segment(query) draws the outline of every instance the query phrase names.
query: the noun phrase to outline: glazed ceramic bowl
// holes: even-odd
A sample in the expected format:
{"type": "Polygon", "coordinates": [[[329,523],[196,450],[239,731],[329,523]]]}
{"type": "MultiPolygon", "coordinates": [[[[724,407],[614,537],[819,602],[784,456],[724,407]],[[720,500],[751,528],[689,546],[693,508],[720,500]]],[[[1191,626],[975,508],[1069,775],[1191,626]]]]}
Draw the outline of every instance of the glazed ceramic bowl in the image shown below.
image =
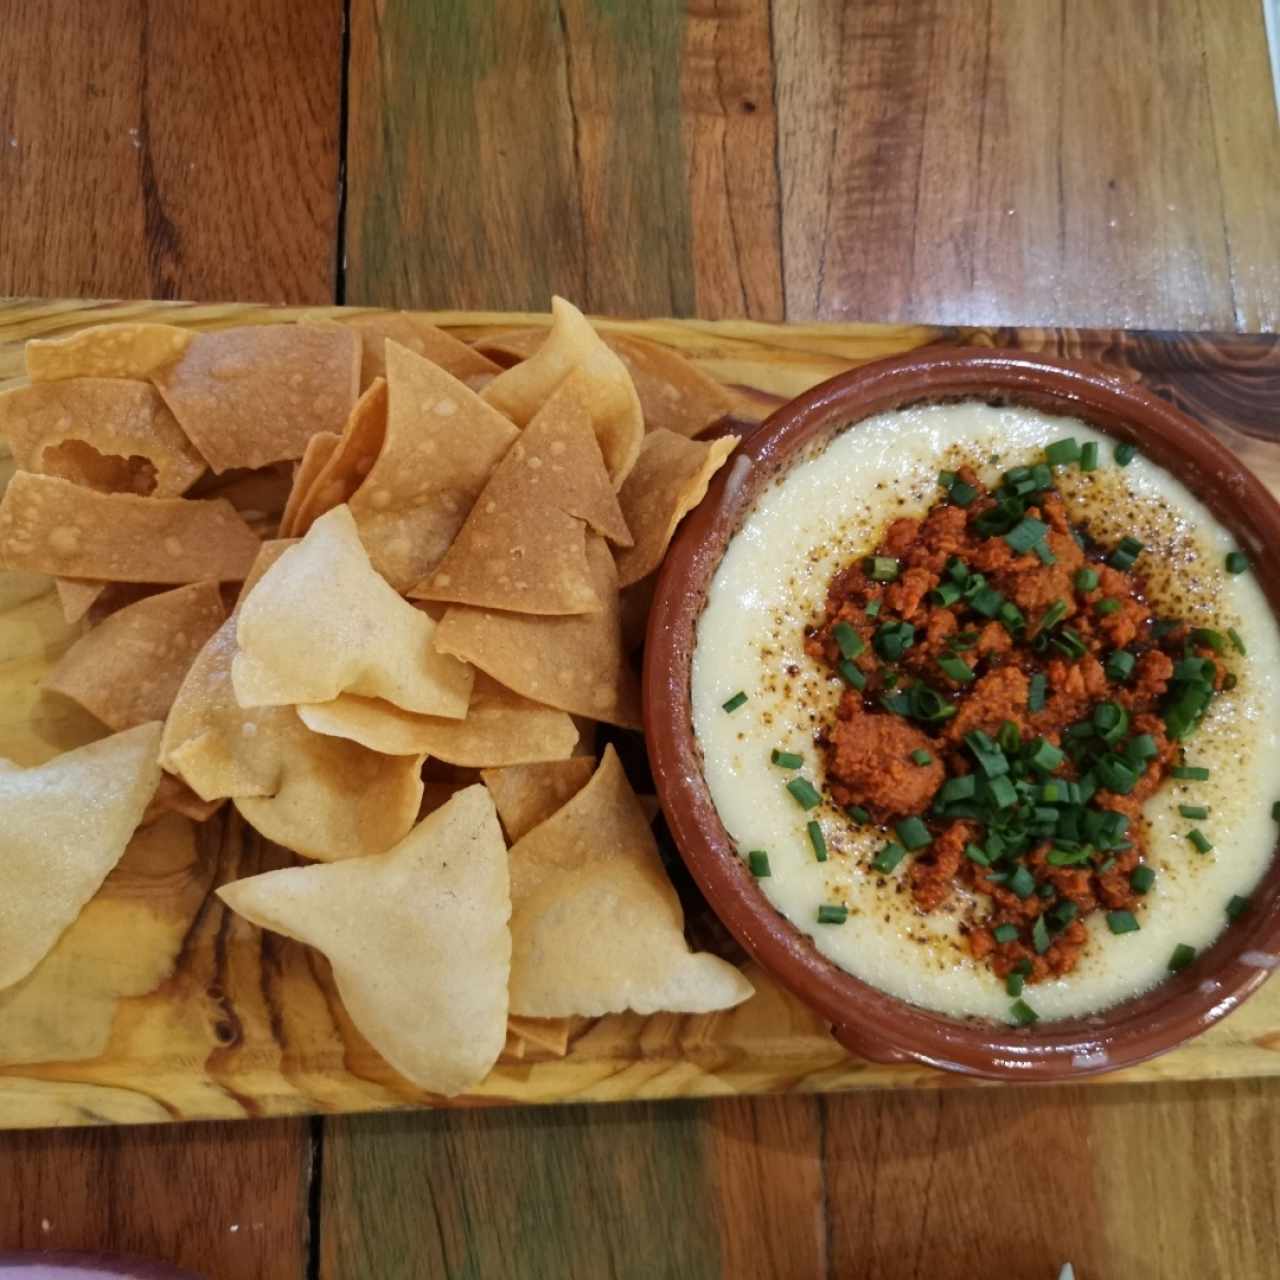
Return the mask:
{"type": "Polygon", "coordinates": [[[1211,1026],[1257,989],[1280,960],[1280,859],[1275,859],[1251,899],[1252,907],[1188,968],[1148,992],[1094,1016],[1050,1022],[1028,1029],[956,1020],[907,1004],[867,984],[828,961],[759,891],[721,823],[704,780],[690,710],[691,664],[697,625],[709,585],[730,540],[765,484],[794,460],[872,415],[914,404],[960,399],[1019,404],[1085,421],[1121,440],[1130,441],[1199,496],[1248,553],[1271,608],[1280,615],[1280,507],[1258,480],[1205,429],[1155,396],[1100,369],[1017,352],[933,349],[871,364],[830,380],[781,408],[745,439],[698,509],[687,518],[669,552],[658,582],[647,635],[644,680],[646,740],[661,803],[681,854],[712,908],[751,955],[831,1024],[841,1043],[858,1055],[880,1062],[912,1061],[988,1078],[1056,1081],[1122,1068],[1162,1053],[1211,1026]]]}

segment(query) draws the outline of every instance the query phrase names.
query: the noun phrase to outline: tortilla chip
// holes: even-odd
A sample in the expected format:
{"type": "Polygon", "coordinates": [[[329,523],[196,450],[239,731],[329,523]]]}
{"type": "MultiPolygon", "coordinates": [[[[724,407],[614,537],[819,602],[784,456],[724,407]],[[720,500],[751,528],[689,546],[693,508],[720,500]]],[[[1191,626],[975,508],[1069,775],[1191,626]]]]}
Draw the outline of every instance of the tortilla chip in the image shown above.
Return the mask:
{"type": "Polygon", "coordinates": [[[618,495],[635,540],[634,546],[616,551],[620,585],[625,588],[658,569],[681,519],[703,499],[712,476],[721,467],[738,442],[737,436],[725,436],[706,443],[694,442],[664,429],[646,434],[637,463],[618,495]]]}
{"type": "MultiPolygon", "coordinates": [[[[421,758],[391,758],[370,752],[354,743],[310,733],[292,707],[241,708],[230,680],[236,647],[237,614],[232,614],[200,652],[182,684],[166,722],[160,746],[164,768],[180,776],[204,802],[231,796],[244,816],[265,837],[308,857],[326,860],[384,851],[404,836],[413,825],[422,796],[421,758]]],[[[293,543],[266,543],[245,586],[247,594],[293,543]]]]}
{"type": "Polygon", "coordinates": [[[530,358],[500,374],[483,390],[483,398],[521,426],[528,424],[557,387],[573,370],[581,368],[586,375],[593,425],[611,482],[618,489],[635,463],[644,431],[644,421],[634,384],[621,359],[608,348],[579,310],[561,297],[552,298],[552,324],[544,342],[530,358]]]}
{"type": "Polygon", "coordinates": [[[68,337],[57,339],[32,339],[25,344],[26,370],[33,382],[83,377],[134,379],[145,380],[180,358],[195,335],[191,331],[166,324],[126,322],[92,326],[68,337]]]}
{"type": "Polygon", "coordinates": [[[320,515],[349,500],[370,471],[382,447],[386,431],[387,409],[386,382],[378,378],[362,395],[355,406],[339,441],[309,485],[299,504],[290,532],[290,536],[302,536],[320,515]]]}
{"type": "Polygon", "coordinates": [[[98,581],[73,579],[60,577],[55,579],[54,585],[65,620],[69,625],[73,625],[86,615],[94,604],[101,596],[108,584],[98,581]]]}
{"type": "Polygon", "coordinates": [[[523,1041],[544,1051],[554,1057],[563,1057],[567,1054],[572,1026],[571,1019],[536,1019],[508,1015],[508,1031],[517,1036],[523,1041]]]}
{"type": "Polygon", "coordinates": [[[178,584],[205,580],[237,581],[245,577],[261,542],[231,505],[223,500],[202,501],[179,498],[144,498],[128,494],[101,494],[59,478],[18,471],[0,500],[0,564],[63,576],[123,582],[178,584]]]}
{"type": "Polygon", "coordinates": [[[631,540],[604,467],[592,429],[583,374],[576,370],[562,383],[497,466],[449,550],[432,575],[409,593],[416,598],[539,614],[572,614],[598,610],[602,603],[593,590],[586,555],[586,526],[626,546],[631,540]]]}
{"type": "Polygon", "coordinates": [[[161,725],[154,723],[140,726],[57,757],[35,768],[0,768],[0,864],[4,869],[5,892],[0,896],[0,989],[14,985],[33,970],[79,913],[121,857],[160,779],[157,757],[161,725]]]}
{"type": "Polygon", "coordinates": [[[154,375],[156,385],[180,425],[215,472],[300,458],[310,437],[321,431],[341,432],[355,402],[359,383],[360,346],[353,332],[294,325],[258,325],[195,334],[178,362],[154,375]]]}
{"type": "Polygon", "coordinates": [[[232,677],[236,695],[242,706],[267,706],[330,701],[343,692],[383,699],[406,710],[459,719],[466,714],[474,673],[469,667],[434,650],[435,622],[426,614],[404,601],[373,569],[362,546],[349,509],[344,504],[319,518],[299,545],[286,551],[259,581],[240,607],[232,677]]]}
{"type": "Polygon", "coordinates": [[[510,970],[509,894],[506,850],[488,792],[476,785],[456,795],[387,853],[330,866],[281,869],[223,886],[217,892],[232,910],[254,923],[319,949],[330,961],[338,992],[353,1023],[390,1065],[419,1087],[451,1097],[482,1080],[497,1059],[506,1039],[507,983],[510,970]]]}
{"type": "Polygon", "coordinates": [[[192,661],[226,618],[218,585],[204,581],[153,595],[119,610],[78,639],[41,683],[42,687],[73,699],[114,731],[165,718],[192,661]]]}
{"type": "Polygon", "coordinates": [[[326,466],[339,444],[341,436],[332,432],[323,432],[315,434],[308,441],[301,459],[296,466],[288,496],[279,522],[278,531],[280,537],[289,538],[297,536],[297,519],[316,480],[326,466]]]}
{"type": "Polygon", "coordinates": [[[519,433],[515,427],[451,374],[393,342],[387,342],[388,423],[382,450],[362,485],[351,497],[350,506],[373,564],[399,592],[406,592],[426,577],[442,559],[492,471],[519,433]]]}
{"type": "Polygon", "coordinates": [[[351,328],[360,336],[363,350],[361,382],[363,391],[378,377],[386,377],[385,343],[389,339],[415,354],[423,356],[475,390],[501,371],[501,366],[489,359],[479,351],[413,313],[401,311],[346,317],[302,317],[302,323],[351,328]]]}
{"type": "Polygon", "coordinates": [[[275,536],[293,486],[294,464],[285,462],[257,470],[238,469],[216,476],[210,472],[184,496],[192,498],[222,498],[229,502],[261,536],[275,536]]]}
{"type": "Polygon", "coordinates": [[[387,702],[345,694],[330,702],[298,706],[299,718],[313,731],[353,740],[375,751],[393,755],[425,755],[464,767],[496,766],[562,759],[570,755],[579,735],[569,715],[524,699],[478,673],[465,720],[452,720],[405,712],[387,702]]]}
{"type": "Polygon", "coordinates": [[[621,623],[624,651],[630,654],[639,649],[644,643],[656,585],[656,575],[650,575],[620,591],[621,623]]]}
{"type": "Polygon", "coordinates": [[[482,769],[481,777],[491,794],[508,841],[514,843],[560,808],[582,789],[595,771],[596,761],[592,756],[575,756],[567,759],[501,768],[482,769]]]}
{"type": "Polygon", "coordinates": [[[0,438],[8,440],[19,468],[64,478],[103,492],[121,492],[164,497],[182,494],[204,473],[205,463],[181,430],[154,388],[148,382],[98,378],[76,378],[53,382],[32,383],[0,394],[0,438]]]}
{"type": "Polygon", "coordinates": [[[630,1010],[646,1015],[662,1011],[700,1013],[731,1007],[749,998],[753,987],[733,966],[710,954],[691,952],[684,937],[682,910],[666,874],[645,814],[627,782],[614,748],[609,746],[592,780],[555,814],[525,835],[510,850],[512,917],[511,1013],[531,1017],[599,1016],[630,1010]]]}
{"type": "MultiPolygon", "coordinates": [[[[669,347],[630,335],[607,333],[600,337],[618,355],[631,376],[639,399],[646,430],[664,429],[692,438],[733,412],[738,405],[732,393],[683,355],[669,347]]],[[[476,341],[473,349],[495,357],[508,365],[529,358],[547,335],[545,329],[527,328],[498,333],[476,341]]]]}
{"type": "Polygon", "coordinates": [[[563,616],[506,613],[464,606],[451,606],[435,631],[435,645],[440,652],[450,654],[482,670],[508,688],[545,705],[630,728],[640,727],[639,682],[623,654],[618,592],[613,558],[602,538],[588,534],[586,550],[593,588],[604,606],[597,612],[563,616]]]}

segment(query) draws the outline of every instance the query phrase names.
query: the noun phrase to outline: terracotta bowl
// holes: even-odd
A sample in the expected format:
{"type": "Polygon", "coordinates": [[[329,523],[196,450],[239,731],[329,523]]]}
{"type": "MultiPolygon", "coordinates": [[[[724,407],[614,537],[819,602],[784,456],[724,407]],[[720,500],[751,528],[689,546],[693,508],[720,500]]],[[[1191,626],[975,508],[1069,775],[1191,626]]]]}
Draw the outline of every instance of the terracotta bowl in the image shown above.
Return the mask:
{"type": "Polygon", "coordinates": [[[1210,433],[1162,400],[1098,368],[1015,352],[934,349],[869,365],[832,379],[784,406],[745,439],[698,509],[687,518],[669,552],[657,584],[647,637],[644,678],[646,741],[661,803],[682,856],[711,906],[751,956],[832,1024],[837,1038],[854,1053],[878,1062],[915,1062],[979,1076],[1023,1080],[1061,1080],[1123,1068],[1166,1051],[1214,1024],[1260,986],[1280,959],[1280,859],[1275,860],[1251,899],[1252,907],[1188,968],[1146,993],[1095,1016],[1043,1023],[1032,1029],[959,1021],[909,1005],[855,978],[820,955],[808,938],[771,907],[731,845],[704,780],[690,712],[691,655],[708,586],[730,539],[766,482],[802,453],[873,414],[922,402],[964,398],[1018,404],[1081,419],[1138,448],[1175,475],[1206,503],[1247,553],[1273,611],[1280,615],[1280,507],[1258,480],[1210,433]]]}

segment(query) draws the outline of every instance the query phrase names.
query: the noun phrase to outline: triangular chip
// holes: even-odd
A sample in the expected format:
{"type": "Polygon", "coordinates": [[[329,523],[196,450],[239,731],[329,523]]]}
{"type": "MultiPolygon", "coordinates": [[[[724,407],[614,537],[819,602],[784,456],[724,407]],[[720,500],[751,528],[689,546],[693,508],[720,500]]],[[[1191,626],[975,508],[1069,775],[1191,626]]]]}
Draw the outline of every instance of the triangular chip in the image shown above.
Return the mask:
{"type": "Polygon", "coordinates": [[[632,728],[640,727],[639,683],[623,652],[618,588],[613,558],[603,539],[589,533],[586,546],[592,586],[603,607],[597,612],[563,616],[519,614],[462,606],[450,606],[435,632],[437,649],[478,667],[503,685],[535,701],[580,715],[632,728]]]}
{"type": "Polygon", "coordinates": [[[349,327],[359,334],[363,349],[361,383],[365,389],[378,377],[386,377],[385,345],[388,338],[414,354],[424,357],[476,390],[501,371],[501,367],[480,352],[414,313],[401,311],[348,316],[340,318],[303,316],[302,322],[324,326],[349,327]]]}
{"type": "Polygon", "coordinates": [[[300,458],[310,437],[320,431],[341,432],[357,396],[361,349],[355,335],[348,331],[296,325],[258,325],[195,334],[179,360],[153,377],[175,418],[215,472],[300,458]]]}
{"type": "MultiPolygon", "coordinates": [[[[738,404],[731,392],[678,352],[661,344],[627,334],[604,333],[600,337],[621,359],[633,379],[647,431],[664,429],[692,438],[733,412],[738,404]]],[[[475,350],[500,359],[507,365],[530,358],[546,337],[546,329],[524,328],[489,335],[474,342],[475,350]]]]}
{"type": "Polygon", "coordinates": [[[66,338],[29,340],[24,348],[27,373],[34,382],[83,377],[146,379],[174,362],[182,355],[194,336],[191,331],[166,324],[125,322],[92,326],[66,338]]]}
{"type": "Polygon", "coordinates": [[[320,517],[299,544],[285,552],[260,579],[239,610],[237,640],[240,650],[233,661],[232,676],[237,698],[246,707],[330,701],[345,692],[383,699],[409,711],[460,719],[466,712],[474,673],[467,666],[434,650],[435,623],[427,614],[407,603],[374,571],[361,544],[349,508],[340,506],[320,517]]]}
{"type": "Polygon", "coordinates": [[[487,1075],[505,1042],[511,945],[507,855],[491,800],[483,787],[472,785],[429,816],[395,847],[382,854],[329,866],[280,869],[223,886],[217,892],[232,910],[254,923],[316,948],[329,959],[339,994],[353,1023],[390,1065],[419,1087],[448,1096],[463,1092],[487,1075]]]}
{"type": "Polygon", "coordinates": [[[0,394],[0,438],[7,440],[20,469],[58,476],[104,492],[120,492],[163,497],[183,494],[203,473],[206,466],[153,387],[148,382],[99,378],[79,378],[32,384],[0,394]]]}
{"type": "Polygon", "coordinates": [[[555,1019],[536,1019],[508,1015],[508,1032],[520,1040],[553,1057],[563,1057],[567,1054],[572,1027],[572,1020],[567,1018],[555,1019]]]}
{"type": "Polygon", "coordinates": [[[444,369],[390,341],[386,348],[388,407],[386,431],[382,450],[362,485],[351,497],[350,506],[373,564],[399,592],[406,592],[423,579],[442,559],[492,471],[519,433],[515,426],[444,369]]]}
{"type": "Polygon", "coordinates": [[[417,598],[540,614],[572,614],[598,610],[602,603],[593,590],[585,548],[585,526],[625,546],[632,542],[602,462],[591,424],[583,373],[575,371],[561,384],[497,466],[443,560],[426,580],[410,593],[417,598]]]}
{"type": "Polygon", "coordinates": [[[372,750],[393,755],[427,755],[459,766],[476,767],[562,759],[571,753],[579,735],[568,714],[527,700],[478,673],[465,719],[453,720],[405,712],[387,702],[345,694],[330,702],[298,706],[299,718],[313,731],[357,741],[372,750]]]}
{"type": "Polygon", "coordinates": [[[553,322],[545,341],[530,358],[502,373],[483,390],[483,398],[521,426],[526,425],[570,373],[579,368],[586,374],[593,425],[613,487],[619,487],[635,463],[644,431],[643,413],[631,378],[620,358],[608,348],[579,310],[562,298],[554,297],[552,303],[553,322]]]}
{"type": "Polygon", "coordinates": [[[176,584],[206,580],[237,581],[244,578],[258,550],[260,540],[226,500],[203,501],[180,498],[144,498],[128,494],[94,492],[59,478],[18,471],[0,500],[0,562],[8,567],[31,569],[60,576],[137,583],[176,584]]]}
{"type": "Polygon", "coordinates": [[[87,614],[92,606],[102,595],[108,584],[98,581],[58,577],[54,584],[65,621],[70,625],[76,623],[87,614]]]}
{"type": "Polygon", "coordinates": [[[733,966],[710,954],[691,952],[684,937],[682,912],[676,893],[666,875],[647,818],[626,779],[613,746],[608,747],[593,779],[556,813],[520,839],[510,850],[512,914],[511,1013],[531,1017],[600,1016],[629,1010],[645,1015],[662,1011],[700,1013],[732,1007],[752,995],[751,985],[733,966]]]}
{"type": "Polygon", "coordinates": [[[681,519],[703,499],[712,476],[721,467],[739,440],[731,435],[705,443],[692,441],[667,430],[655,430],[645,436],[637,463],[618,494],[628,523],[634,535],[634,546],[616,551],[620,585],[625,588],[658,569],[681,519]]]}
{"type": "Polygon", "coordinates": [[[594,757],[581,755],[561,760],[482,770],[482,780],[490,791],[508,841],[515,843],[530,830],[548,818],[584,787],[597,767],[594,757]]]}
{"type": "MultiPolygon", "coordinates": [[[[181,686],[164,728],[160,754],[166,769],[182,778],[203,801],[232,797],[247,820],[266,837],[305,856],[326,860],[384,851],[412,827],[422,796],[421,757],[391,758],[373,753],[352,742],[311,733],[302,723],[292,707],[241,708],[234,695],[230,672],[236,652],[236,618],[234,614],[201,650],[181,686]]],[[[247,585],[250,590],[271,565],[293,543],[266,543],[247,585]]]]}
{"type": "Polygon", "coordinates": [[[31,972],[91,898],[124,851],[161,778],[157,755],[161,725],[153,722],[95,742],[30,769],[0,768],[0,865],[3,869],[4,891],[0,896],[0,989],[13,985],[31,972]]]}
{"type": "Polygon", "coordinates": [[[335,451],[341,439],[338,434],[331,432],[321,432],[309,438],[301,459],[296,465],[290,490],[279,521],[278,532],[281,538],[297,537],[296,527],[299,515],[316,481],[335,451]]]}
{"type": "Polygon", "coordinates": [[[387,394],[385,380],[379,378],[360,396],[336,446],[310,481],[297,507],[287,536],[302,536],[320,515],[349,500],[369,473],[381,450],[385,435],[387,415],[387,394]]]}
{"type": "Polygon", "coordinates": [[[223,799],[208,801],[203,800],[179,778],[166,772],[161,774],[160,781],[139,825],[150,825],[167,815],[178,814],[200,824],[208,820],[223,806],[223,799]]]}
{"type": "MultiPolygon", "coordinates": [[[[233,506],[253,529],[263,537],[276,537],[292,487],[295,465],[288,462],[281,462],[265,468],[233,470],[216,476],[210,472],[184,496],[192,498],[223,498],[233,506]]],[[[325,438],[332,438],[332,433],[325,433],[325,438]]]]}
{"type": "Polygon", "coordinates": [[[193,660],[226,618],[218,585],[207,582],[188,585],[144,598],[117,611],[77,640],[43,681],[43,687],[73,699],[110,728],[117,731],[150,721],[163,721],[193,660]]]}

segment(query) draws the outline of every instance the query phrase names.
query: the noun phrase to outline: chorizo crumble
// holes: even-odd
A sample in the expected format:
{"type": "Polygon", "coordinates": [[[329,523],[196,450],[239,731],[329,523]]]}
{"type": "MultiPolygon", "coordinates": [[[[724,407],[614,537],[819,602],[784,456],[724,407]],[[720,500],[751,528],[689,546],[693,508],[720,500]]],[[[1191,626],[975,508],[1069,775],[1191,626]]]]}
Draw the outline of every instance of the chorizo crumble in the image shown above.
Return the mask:
{"type": "MultiPolygon", "coordinates": [[[[1041,463],[1009,469],[993,491],[968,466],[939,476],[943,494],[923,518],[895,518],[872,553],[839,572],[829,585],[825,616],[806,635],[806,649],[846,683],[834,721],[820,732],[830,797],[856,821],[894,829],[894,836],[870,864],[883,875],[910,854],[907,878],[917,908],[926,913],[943,906],[961,884],[987,896],[990,912],[967,927],[968,947],[1018,996],[1024,984],[1069,973],[1087,944],[1089,918],[1101,910],[1116,934],[1139,928],[1135,910],[1153,882],[1141,807],[1179,763],[1180,744],[1201,720],[1215,693],[1236,680],[1221,661],[1229,639],[1216,631],[1152,615],[1136,539],[1103,547],[1072,523],[1054,483],[1053,464],[1096,465],[1096,457],[1070,439],[1049,446],[1041,463]]],[[[1203,853],[1212,845],[1195,829],[1188,837],[1203,853]]]]}

